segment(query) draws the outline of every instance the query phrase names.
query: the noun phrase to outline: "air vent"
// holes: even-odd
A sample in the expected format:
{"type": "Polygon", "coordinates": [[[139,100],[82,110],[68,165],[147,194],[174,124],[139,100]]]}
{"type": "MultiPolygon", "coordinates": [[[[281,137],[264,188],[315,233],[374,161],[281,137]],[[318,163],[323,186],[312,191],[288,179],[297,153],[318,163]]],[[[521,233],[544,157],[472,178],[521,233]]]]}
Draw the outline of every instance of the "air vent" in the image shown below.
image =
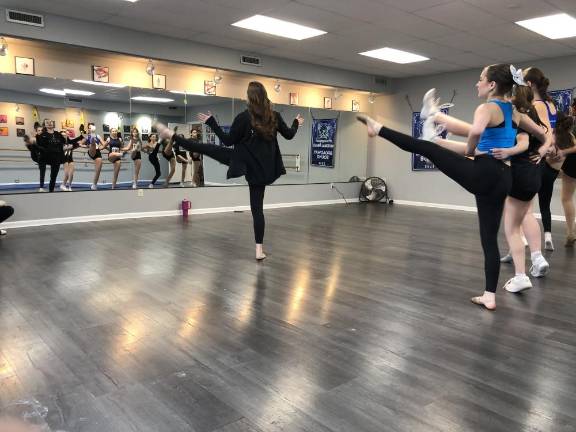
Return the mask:
{"type": "Polygon", "coordinates": [[[380,76],[376,76],[375,79],[375,83],[378,84],[385,86],[389,85],[388,84],[388,78],[380,76]]]}
{"type": "Polygon", "coordinates": [[[258,57],[244,55],[242,56],[241,57],[241,64],[260,67],[262,66],[262,59],[258,57]]]}
{"type": "Polygon", "coordinates": [[[7,9],[6,12],[6,17],[7,21],[20,24],[40,27],[44,27],[44,15],[33,14],[26,12],[19,11],[7,9]]]}
{"type": "Polygon", "coordinates": [[[82,104],[83,103],[83,99],[82,98],[66,96],[65,101],[66,106],[77,106],[82,104]]]}

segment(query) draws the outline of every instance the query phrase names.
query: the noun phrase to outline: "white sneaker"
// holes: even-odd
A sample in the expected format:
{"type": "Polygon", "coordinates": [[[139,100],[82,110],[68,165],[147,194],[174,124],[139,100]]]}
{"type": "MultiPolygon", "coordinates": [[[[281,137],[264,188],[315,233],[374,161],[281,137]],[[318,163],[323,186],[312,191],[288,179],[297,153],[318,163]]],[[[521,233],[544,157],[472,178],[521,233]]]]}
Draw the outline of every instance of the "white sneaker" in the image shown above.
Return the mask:
{"type": "Polygon", "coordinates": [[[67,191],[72,191],[71,185],[68,185],[67,187],[67,191]]]}
{"type": "Polygon", "coordinates": [[[542,256],[541,256],[534,261],[533,260],[533,264],[530,270],[531,275],[534,277],[544,277],[549,272],[550,268],[549,264],[546,259],[542,256]]]}
{"type": "Polygon", "coordinates": [[[61,191],[67,191],[67,189],[66,185],[62,183],[59,187],[61,191]]]}
{"type": "Polygon", "coordinates": [[[154,187],[154,186],[151,182],[148,186],[149,189],[153,189],[154,187]]]}
{"type": "Polygon", "coordinates": [[[0,236],[3,236],[7,235],[7,231],[3,229],[0,229],[0,236]]]}
{"type": "Polygon", "coordinates": [[[504,287],[508,292],[516,293],[532,288],[532,284],[528,276],[524,275],[517,275],[507,281],[504,287]]]}
{"type": "Polygon", "coordinates": [[[46,192],[46,189],[41,187],[41,188],[38,189],[38,192],[46,192]]]}
{"type": "Polygon", "coordinates": [[[507,255],[503,256],[500,260],[501,263],[511,263],[513,262],[513,258],[509,252],[507,255]]]}
{"type": "Polygon", "coordinates": [[[545,239],[544,248],[545,250],[550,251],[554,251],[554,246],[551,238],[549,239],[545,239]]]}
{"type": "Polygon", "coordinates": [[[137,185],[134,181],[132,184],[132,189],[137,189],[137,185]]]}
{"type": "Polygon", "coordinates": [[[91,190],[97,190],[97,186],[96,184],[92,184],[91,186],[91,190]]]}
{"type": "Polygon", "coordinates": [[[433,117],[429,117],[424,121],[422,129],[422,133],[420,139],[428,141],[434,142],[436,138],[440,136],[445,130],[444,126],[439,124],[435,124],[433,117]]]}
{"type": "Polygon", "coordinates": [[[436,89],[432,88],[426,92],[423,98],[423,103],[422,108],[420,114],[420,119],[424,120],[436,114],[439,110],[439,100],[436,96],[436,89]]]}
{"type": "Polygon", "coordinates": [[[181,182],[180,182],[179,186],[181,187],[185,187],[185,183],[181,182]]]}

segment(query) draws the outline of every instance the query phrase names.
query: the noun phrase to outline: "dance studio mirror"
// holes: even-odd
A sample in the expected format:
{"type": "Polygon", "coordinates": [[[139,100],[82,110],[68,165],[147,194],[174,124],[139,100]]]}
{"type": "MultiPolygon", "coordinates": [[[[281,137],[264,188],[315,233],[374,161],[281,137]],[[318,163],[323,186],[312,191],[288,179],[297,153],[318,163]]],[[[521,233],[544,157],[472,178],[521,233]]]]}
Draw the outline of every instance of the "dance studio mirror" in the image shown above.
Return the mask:
{"type": "MultiPolygon", "coordinates": [[[[209,158],[183,151],[177,152],[157,140],[154,123],[160,121],[188,138],[194,134],[203,142],[221,144],[211,129],[197,120],[197,114],[211,112],[225,131],[230,127],[236,115],[246,109],[246,100],[193,94],[184,92],[141,88],[118,85],[99,85],[93,82],[0,73],[0,194],[47,192],[51,189],[51,168],[59,171],[53,186],[54,192],[144,188],[228,186],[246,184],[244,178],[226,179],[227,167],[209,158]],[[65,162],[58,168],[53,165],[41,166],[33,145],[24,138],[35,138],[35,123],[43,125],[45,121],[69,137],[65,162]],[[80,135],[91,138],[78,141],[80,135]]],[[[298,114],[304,116],[304,124],[291,141],[278,136],[286,173],[275,184],[292,184],[346,182],[353,176],[361,176],[365,173],[367,148],[365,133],[355,119],[356,112],[318,109],[277,103],[274,107],[289,126],[298,114]],[[331,150],[330,164],[323,166],[314,159],[311,144],[314,119],[332,119],[336,128],[335,143],[331,150]]]]}

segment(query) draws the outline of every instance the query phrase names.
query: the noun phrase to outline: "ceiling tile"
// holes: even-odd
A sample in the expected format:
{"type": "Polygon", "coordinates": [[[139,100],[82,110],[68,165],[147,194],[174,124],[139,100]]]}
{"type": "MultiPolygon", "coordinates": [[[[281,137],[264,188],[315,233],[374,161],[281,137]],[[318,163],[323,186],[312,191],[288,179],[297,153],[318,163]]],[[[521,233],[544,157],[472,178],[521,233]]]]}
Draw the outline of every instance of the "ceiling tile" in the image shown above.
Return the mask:
{"type": "Polygon", "coordinates": [[[554,14],[561,12],[560,8],[555,7],[548,2],[540,0],[462,0],[465,2],[489,13],[494,14],[511,22],[542,16],[554,14]]]}
{"type": "Polygon", "coordinates": [[[422,17],[450,27],[465,31],[471,28],[484,28],[488,26],[493,26],[506,23],[507,21],[468,4],[459,2],[453,2],[421,10],[415,12],[415,14],[422,17]]]}

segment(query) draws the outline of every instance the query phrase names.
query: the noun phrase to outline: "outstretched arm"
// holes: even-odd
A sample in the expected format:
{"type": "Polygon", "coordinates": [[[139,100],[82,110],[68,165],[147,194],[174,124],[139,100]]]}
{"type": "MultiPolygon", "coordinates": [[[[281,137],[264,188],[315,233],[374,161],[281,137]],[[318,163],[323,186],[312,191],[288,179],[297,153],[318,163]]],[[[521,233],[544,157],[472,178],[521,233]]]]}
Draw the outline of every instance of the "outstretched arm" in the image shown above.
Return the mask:
{"type": "Polygon", "coordinates": [[[214,132],[225,146],[233,146],[241,141],[246,134],[246,128],[248,125],[244,115],[240,114],[236,116],[231,126],[229,133],[225,133],[221,128],[212,114],[209,111],[207,114],[201,113],[198,114],[198,119],[207,124],[214,132]]]}
{"type": "Polygon", "coordinates": [[[297,132],[299,126],[303,124],[304,120],[302,116],[299,113],[295,119],[294,119],[290,128],[287,126],[282,117],[278,112],[277,115],[277,130],[285,139],[290,140],[294,137],[297,132]]]}

